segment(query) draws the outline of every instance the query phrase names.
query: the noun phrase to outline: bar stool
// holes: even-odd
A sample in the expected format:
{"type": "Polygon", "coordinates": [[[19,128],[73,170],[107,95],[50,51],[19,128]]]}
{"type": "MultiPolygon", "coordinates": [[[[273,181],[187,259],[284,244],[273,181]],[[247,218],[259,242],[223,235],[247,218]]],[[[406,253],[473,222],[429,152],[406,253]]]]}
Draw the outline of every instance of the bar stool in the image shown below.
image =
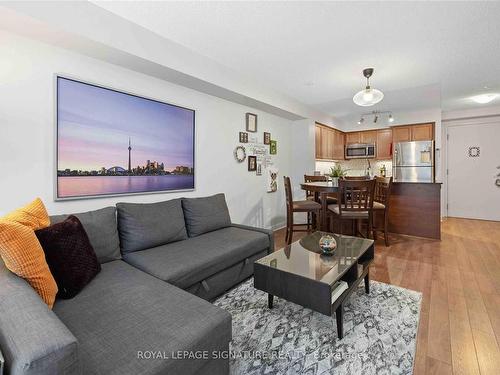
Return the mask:
{"type": "Polygon", "coordinates": [[[392,186],[393,178],[391,177],[377,177],[375,180],[374,202],[373,205],[374,215],[376,215],[374,222],[375,224],[373,227],[373,237],[376,241],[377,237],[377,230],[384,233],[385,246],[390,246],[388,234],[388,226],[389,204],[392,186]],[[383,226],[378,226],[378,220],[381,214],[382,216],[383,226]]]}
{"type": "Polygon", "coordinates": [[[285,193],[286,197],[287,215],[287,224],[286,235],[285,239],[288,245],[292,243],[293,233],[294,231],[299,232],[311,232],[311,223],[309,220],[309,214],[312,213],[318,217],[321,209],[321,205],[315,201],[307,200],[297,201],[293,201],[290,177],[284,176],[285,193]],[[293,220],[293,216],[294,212],[302,212],[307,213],[308,220],[306,224],[294,224],[293,220]],[[305,225],[306,229],[301,228],[305,225]],[[295,229],[296,227],[301,229],[295,229]]]}
{"type": "Polygon", "coordinates": [[[353,222],[354,236],[358,231],[358,224],[360,220],[368,220],[366,238],[369,238],[372,229],[373,207],[373,198],[374,194],[375,180],[367,180],[351,179],[353,180],[339,179],[338,203],[327,206],[333,217],[333,218],[340,221],[340,234],[342,234],[342,221],[349,220],[353,222]]]}

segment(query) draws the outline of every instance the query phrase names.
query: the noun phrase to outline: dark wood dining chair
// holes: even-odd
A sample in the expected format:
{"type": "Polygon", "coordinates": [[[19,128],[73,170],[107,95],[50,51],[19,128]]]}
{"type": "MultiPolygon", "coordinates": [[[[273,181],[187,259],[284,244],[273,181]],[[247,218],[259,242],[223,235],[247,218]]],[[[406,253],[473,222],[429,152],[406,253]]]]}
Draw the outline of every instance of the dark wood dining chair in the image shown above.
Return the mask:
{"type": "Polygon", "coordinates": [[[343,178],[347,180],[368,180],[371,178],[367,176],[344,176],[343,178]]]}
{"type": "MultiPolygon", "coordinates": [[[[304,181],[305,183],[312,182],[326,182],[328,181],[328,177],[323,175],[304,175],[304,181]]],[[[327,199],[327,204],[333,204],[337,202],[336,194],[328,194],[327,199]]],[[[306,199],[313,200],[315,199],[314,194],[314,192],[308,191],[306,191],[306,199]]]]}
{"type": "Polygon", "coordinates": [[[390,247],[390,243],[388,235],[388,226],[389,204],[393,179],[392,177],[376,177],[375,181],[374,200],[373,207],[374,215],[373,238],[377,240],[377,232],[383,232],[384,234],[385,245],[390,247]]]}
{"type": "MultiPolygon", "coordinates": [[[[327,182],[328,180],[327,176],[321,175],[304,175],[304,181],[305,183],[314,182],[327,182]]],[[[314,193],[314,192],[307,190],[306,191],[306,199],[311,200],[315,200],[314,193]]]]}
{"type": "Polygon", "coordinates": [[[309,213],[315,214],[318,218],[321,209],[321,205],[314,201],[308,200],[294,201],[293,199],[290,178],[284,175],[285,194],[286,198],[287,218],[286,236],[285,239],[287,244],[292,244],[293,232],[312,232],[312,227],[309,213]],[[307,214],[307,224],[295,224],[293,216],[294,212],[303,212],[307,214]]]}
{"type": "Polygon", "coordinates": [[[375,180],[355,180],[339,179],[338,203],[328,206],[334,220],[340,220],[340,234],[342,234],[343,221],[347,220],[352,221],[354,235],[358,235],[358,230],[359,222],[363,220],[367,220],[367,228],[366,237],[368,239],[372,230],[373,208],[373,201],[375,184],[375,180]]]}

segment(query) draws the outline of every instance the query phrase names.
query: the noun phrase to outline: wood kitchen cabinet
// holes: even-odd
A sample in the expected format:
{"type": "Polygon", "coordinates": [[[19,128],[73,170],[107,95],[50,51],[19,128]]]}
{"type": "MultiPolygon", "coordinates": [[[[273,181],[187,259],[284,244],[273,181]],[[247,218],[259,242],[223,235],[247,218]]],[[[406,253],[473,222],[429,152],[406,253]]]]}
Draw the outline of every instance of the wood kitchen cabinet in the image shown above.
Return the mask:
{"type": "Polygon", "coordinates": [[[407,142],[411,141],[411,126],[396,126],[398,127],[393,127],[392,131],[393,137],[393,141],[394,143],[399,142],[407,142]]]}
{"type": "Polygon", "coordinates": [[[402,126],[397,126],[392,128],[393,132],[393,143],[399,142],[418,141],[425,141],[434,139],[434,123],[425,123],[423,124],[408,125],[402,126]]]}
{"type": "Polygon", "coordinates": [[[433,123],[429,123],[427,124],[423,124],[413,125],[412,128],[412,141],[424,141],[433,140],[434,138],[434,125],[433,123]]]}
{"type": "Polygon", "coordinates": [[[345,134],[345,143],[346,145],[351,144],[357,144],[361,143],[360,141],[361,137],[360,136],[360,132],[350,132],[345,134]]]}
{"type": "Polygon", "coordinates": [[[315,158],[317,159],[321,159],[322,154],[321,139],[321,127],[317,125],[315,127],[315,158]]]}
{"type": "Polygon", "coordinates": [[[334,147],[333,156],[335,160],[343,160],[344,158],[345,137],[344,133],[340,131],[336,130],[335,129],[334,140],[334,147]]]}
{"type": "Polygon", "coordinates": [[[329,130],[325,127],[321,127],[320,138],[321,149],[320,158],[323,159],[329,159],[329,157],[328,136],[329,130]]]}
{"type": "Polygon", "coordinates": [[[376,143],[377,139],[377,131],[375,130],[371,131],[364,131],[360,132],[360,143],[365,144],[372,143],[376,143]]]}
{"type": "Polygon", "coordinates": [[[393,140],[392,129],[380,129],[376,131],[376,147],[377,159],[381,160],[386,159],[392,159],[392,144],[393,140]]]}
{"type": "Polygon", "coordinates": [[[325,160],[344,160],[344,133],[336,129],[317,123],[315,130],[315,153],[316,159],[325,160]]]}

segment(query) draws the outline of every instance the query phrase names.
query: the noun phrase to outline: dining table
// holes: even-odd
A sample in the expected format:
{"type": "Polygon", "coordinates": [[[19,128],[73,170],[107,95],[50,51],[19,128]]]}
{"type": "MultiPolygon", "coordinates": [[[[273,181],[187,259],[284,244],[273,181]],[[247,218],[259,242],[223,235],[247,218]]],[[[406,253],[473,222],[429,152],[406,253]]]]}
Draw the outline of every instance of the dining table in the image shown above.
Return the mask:
{"type": "Polygon", "coordinates": [[[328,224],[328,206],[327,199],[328,195],[334,193],[338,193],[339,187],[331,181],[321,181],[317,182],[307,182],[301,183],[301,189],[315,193],[314,194],[314,200],[321,204],[320,225],[320,230],[327,232],[329,231],[328,224]]]}

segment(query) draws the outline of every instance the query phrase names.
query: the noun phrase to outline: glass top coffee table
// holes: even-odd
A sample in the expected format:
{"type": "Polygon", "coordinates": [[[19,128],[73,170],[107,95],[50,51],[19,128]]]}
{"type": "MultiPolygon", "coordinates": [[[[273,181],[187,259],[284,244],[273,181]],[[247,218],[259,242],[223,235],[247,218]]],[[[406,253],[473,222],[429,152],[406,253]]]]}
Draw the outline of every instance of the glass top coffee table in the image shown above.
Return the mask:
{"type": "Polygon", "coordinates": [[[329,316],[336,314],[338,336],[341,340],[343,336],[343,303],[358,286],[360,282],[364,280],[366,293],[369,293],[369,268],[374,258],[374,240],[329,233],[337,240],[337,247],[333,255],[323,255],[319,245],[319,240],[325,232],[315,232],[300,240],[254,262],[254,287],[268,293],[268,306],[272,308],[274,295],[329,316]],[[332,294],[339,281],[345,281],[348,287],[339,297],[332,301],[332,294]]]}

